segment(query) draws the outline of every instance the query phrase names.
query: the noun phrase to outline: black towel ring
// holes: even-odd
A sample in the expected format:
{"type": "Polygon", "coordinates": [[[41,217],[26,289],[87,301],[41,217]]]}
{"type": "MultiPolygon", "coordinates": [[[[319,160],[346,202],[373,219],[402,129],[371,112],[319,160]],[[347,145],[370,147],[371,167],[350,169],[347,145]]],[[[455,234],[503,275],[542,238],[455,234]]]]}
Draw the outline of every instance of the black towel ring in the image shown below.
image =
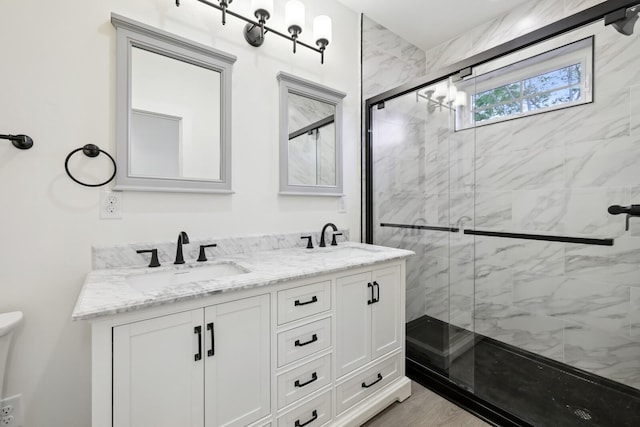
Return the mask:
{"type": "Polygon", "coordinates": [[[108,183],[113,180],[116,175],[117,170],[117,166],[115,161],[113,157],[108,153],[101,149],[95,144],[87,144],[80,148],[74,150],[70,152],[65,161],[65,168],[66,172],[71,179],[77,183],[84,186],[89,187],[97,187],[102,186],[108,183]],[[112,161],[114,169],[113,173],[110,178],[103,182],[98,184],[87,184],[78,180],[73,176],[69,170],[68,165],[69,160],[73,154],[81,150],[85,155],[92,158],[97,157],[100,153],[104,153],[112,161]]]}

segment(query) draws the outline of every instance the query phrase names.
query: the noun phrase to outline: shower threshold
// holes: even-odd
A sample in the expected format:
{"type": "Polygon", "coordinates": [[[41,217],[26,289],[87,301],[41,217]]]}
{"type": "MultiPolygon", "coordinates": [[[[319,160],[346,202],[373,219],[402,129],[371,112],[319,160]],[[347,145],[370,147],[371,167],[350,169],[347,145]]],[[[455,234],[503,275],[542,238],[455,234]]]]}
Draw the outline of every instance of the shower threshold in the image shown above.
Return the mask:
{"type": "Polygon", "coordinates": [[[640,425],[640,390],[625,385],[460,328],[427,316],[423,316],[406,324],[407,348],[407,373],[410,378],[428,387],[479,416],[500,425],[620,427],[634,427],[640,425]],[[444,348],[453,344],[449,350],[444,348]]]}

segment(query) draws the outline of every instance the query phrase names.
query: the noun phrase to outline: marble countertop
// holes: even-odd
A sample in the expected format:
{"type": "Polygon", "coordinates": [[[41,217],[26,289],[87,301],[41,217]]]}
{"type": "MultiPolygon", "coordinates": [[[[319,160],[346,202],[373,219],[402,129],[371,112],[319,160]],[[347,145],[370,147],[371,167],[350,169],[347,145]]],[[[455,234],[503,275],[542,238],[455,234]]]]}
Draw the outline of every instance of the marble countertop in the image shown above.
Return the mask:
{"type": "Polygon", "coordinates": [[[352,242],[344,242],[335,247],[307,249],[303,248],[292,248],[221,256],[204,263],[192,261],[180,266],[170,264],[155,268],[141,267],[118,268],[92,271],[88,274],[75,306],[72,316],[73,320],[83,320],[109,315],[226,292],[271,285],[295,279],[302,279],[345,270],[350,268],[367,266],[380,262],[407,258],[415,253],[411,251],[352,242]],[[212,280],[202,280],[158,288],[136,289],[130,285],[127,279],[136,276],[166,272],[184,271],[190,268],[194,269],[217,264],[232,264],[249,272],[219,278],[212,280]]]}

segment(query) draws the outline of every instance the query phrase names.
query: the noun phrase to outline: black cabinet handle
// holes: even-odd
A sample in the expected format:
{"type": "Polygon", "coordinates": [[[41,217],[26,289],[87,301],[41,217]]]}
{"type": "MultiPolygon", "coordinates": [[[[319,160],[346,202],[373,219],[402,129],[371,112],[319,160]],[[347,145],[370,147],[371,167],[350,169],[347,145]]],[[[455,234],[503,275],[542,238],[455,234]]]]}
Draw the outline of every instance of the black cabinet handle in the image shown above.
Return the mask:
{"type": "Polygon", "coordinates": [[[368,388],[374,385],[379,382],[384,378],[382,376],[379,372],[375,381],[368,385],[364,382],[361,383],[362,388],[368,388]]]}
{"type": "Polygon", "coordinates": [[[194,357],[195,361],[197,361],[201,360],[202,356],[202,349],[201,330],[201,326],[197,326],[195,327],[194,328],[194,333],[198,335],[198,352],[194,357]]]}
{"type": "Polygon", "coordinates": [[[295,346],[301,346],[299,347],[305,346],[314,342],[318,341],[318,338],[316,334],[312,334],[312,339],[306,342],[302,343],[298,340],[295,341],[295,346]]]}
{"type": "Polygon", "coordinates": [[[367,286],[369,288],[371,288],[371,299],[368,300],[367,303],[369,305],[373,304],[375,301],[373,287],[372,283],[368,283],[367,286]]]}
{"type": "Polygon", "coordinates": [[[373,298],[373,288],[372,291],[372,299],[373,299],[372,303],[376,303],[380,301],[380,288],[378,283],[376,281],[373,282],[373,287],[377,290],[376,295],[377,293],[377,298],[373,298]]]}
{"type": "Polygon", "coordinates": [[[315,296],[313,296],[310,301],[302,302],[300,300],[296,300],[294,303],[294,306],[301,306],[314,303],[318,301],[317,297],[315,296]]]}
{"type": "Polygon", "coordinates": [[[313,410],[312,414],[312,418],[307,421],[303,423],[300,422],[300,420],[296,420],[295,423],[295,427],[303,427],[309,424],[314,421],[318,418],[318,415],[316,410],[313,410]]]}
{"type": "Polygon", "coordinates": [[[298,380],[295,381],[294,386],[297,387],[303,387],[307,385],[312,383],[318,379],[317,373],[315,372],[314,371],[311,378],[309,381],[302,383],[298,380]]]}
{"type": "Polygon", "coordinates": [[[207,324],[207,330],[210,331],[211,337],[211,349],[207,352],[208,357],[214,356],[215,354],[215,341],[214,328],[214,324],[213,322],[207,324]]]}

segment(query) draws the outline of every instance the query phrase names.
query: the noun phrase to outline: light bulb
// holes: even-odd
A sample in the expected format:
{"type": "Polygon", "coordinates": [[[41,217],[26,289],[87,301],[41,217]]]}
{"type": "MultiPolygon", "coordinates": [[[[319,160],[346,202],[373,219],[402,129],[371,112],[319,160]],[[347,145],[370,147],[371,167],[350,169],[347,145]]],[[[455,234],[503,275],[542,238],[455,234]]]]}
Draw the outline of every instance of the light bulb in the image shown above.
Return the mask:
{"type": "Polygon", "coordinates": [[[447,100],[451,102],[456,100],[457,93],[457,89],[455,85],[450,85],[448,89],[448,93],[447,100]]]}
{"type": "Polygon", "coordinates": [[[459,90],[461,91],[457,91],[455,102],[456,106],[466,106],[468,101],[467,100],[467,93],[464,91],[459,90]]]}
{"type": "Polygon", "coordinates": [[[304,25],[305,17],[305,9],[304,5],[301,1],[297,0],[290,0],[285,7],[285,23],[287,28],[290,29],[293,27],[297,27],[297,32],[300,33],[304,25]]]}
{"type": "Polygon", "coordinates": [[[321,40],[323,45],[327,45],[331,42],[332,32],[332,25],[331,18],[325,15],[321,15],[314,18],[313,25],[313,29],[314,39],[318,45],[321,40]]]}

